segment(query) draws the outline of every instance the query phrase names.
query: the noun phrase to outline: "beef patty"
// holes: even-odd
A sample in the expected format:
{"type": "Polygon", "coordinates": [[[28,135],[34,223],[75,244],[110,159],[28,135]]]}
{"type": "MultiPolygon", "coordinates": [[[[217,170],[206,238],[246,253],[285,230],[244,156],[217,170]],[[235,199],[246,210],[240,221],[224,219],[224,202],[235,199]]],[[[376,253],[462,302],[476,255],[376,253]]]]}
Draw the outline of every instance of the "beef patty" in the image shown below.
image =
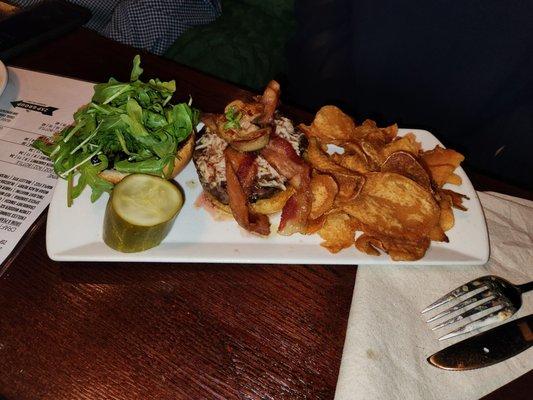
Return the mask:
{"type": "MultiPolygon", "coordinates": [[[[206,126],[197,141],[193,156],[193,160],[203,189],[222,204],[229,204],[225,171],[224,151],[228,143],[215,133],[210,131],[206,126]]],[[[248,200],[251,204],[260,199],[268,198],[279,192],[286,189],[287,179],[279,174],[264,158],[258,155],[255,161],[258,167],[257,178],[255,184],[250,193],[248,200]]],[[[276,116],[274,120],[276,135],[288,140],[298,155],[302,155],[307,143],[305,136],[299,131],[295,129],[292,123],[288,118],[276,116]]]]}

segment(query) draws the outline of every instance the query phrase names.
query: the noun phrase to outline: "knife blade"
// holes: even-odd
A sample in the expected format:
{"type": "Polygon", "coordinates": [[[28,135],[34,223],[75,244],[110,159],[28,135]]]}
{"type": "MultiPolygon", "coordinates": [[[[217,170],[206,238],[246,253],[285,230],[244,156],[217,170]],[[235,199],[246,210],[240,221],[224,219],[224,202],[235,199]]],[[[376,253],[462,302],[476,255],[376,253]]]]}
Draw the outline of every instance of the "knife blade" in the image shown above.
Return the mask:
{"type": "Polygon", "coordinates": [[[498,363],[516,355],[528,349],[533,343],[533,314],[531,314],[474,336],[450,346],[434,354],[427,359],[429,363],[436,367],[448,370],[467,370],[485,367],[498,363]]]}

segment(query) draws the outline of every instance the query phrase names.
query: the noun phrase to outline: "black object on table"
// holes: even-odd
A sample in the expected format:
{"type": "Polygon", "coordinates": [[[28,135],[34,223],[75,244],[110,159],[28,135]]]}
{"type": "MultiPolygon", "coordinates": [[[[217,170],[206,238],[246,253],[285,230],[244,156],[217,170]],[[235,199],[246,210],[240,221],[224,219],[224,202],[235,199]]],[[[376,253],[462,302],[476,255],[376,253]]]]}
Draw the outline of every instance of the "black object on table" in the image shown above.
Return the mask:
{"type": "Polygon", "coordinates": [[[37,4],[36,6],[24,9],[8,17],[0,22],[0,59],[7,60],[28,50],[37,45],[58,37],[86,23],[92,16],[91,12],[86,8],[60,0],[50,0],[37,4]]]}

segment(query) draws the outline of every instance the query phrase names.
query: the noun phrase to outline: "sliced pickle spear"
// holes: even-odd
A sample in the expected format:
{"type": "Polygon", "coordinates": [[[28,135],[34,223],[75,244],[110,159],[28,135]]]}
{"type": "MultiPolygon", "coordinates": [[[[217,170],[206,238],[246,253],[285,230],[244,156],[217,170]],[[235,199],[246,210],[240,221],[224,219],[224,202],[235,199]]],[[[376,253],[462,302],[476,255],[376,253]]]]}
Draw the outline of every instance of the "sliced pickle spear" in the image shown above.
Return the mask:
{"type": "Polygon", "coordinates": [[[170,230],[175,219],[183,204],[183,195],[175,185],[169,181],[153,175],[133,174],[126,177],[115,186],[107,205],[104,221],[103,236],[104,242],[113,249],[123,252],[139,252],[159,245],[170,230]]]}

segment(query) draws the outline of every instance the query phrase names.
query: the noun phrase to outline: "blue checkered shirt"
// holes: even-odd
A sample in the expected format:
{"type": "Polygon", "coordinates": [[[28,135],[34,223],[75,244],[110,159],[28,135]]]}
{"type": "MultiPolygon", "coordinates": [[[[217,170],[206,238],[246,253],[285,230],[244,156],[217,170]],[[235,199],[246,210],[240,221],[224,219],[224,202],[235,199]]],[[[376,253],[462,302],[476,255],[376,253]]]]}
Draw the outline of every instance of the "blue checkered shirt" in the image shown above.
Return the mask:
{"type": "MultiPolygon", "coordinates": [[[[94,13],[92,18],[85,26],[93,29],[105,36],[123,43],[161,55],[175,41],[178,36],[193,26],[211,23],[221,14],[221,3],[217,0],[69,0],[89,9],[94,13]]],[[[34,5],[42,0],[12,0],[11,3],[24,7],[34,5]]]]}

